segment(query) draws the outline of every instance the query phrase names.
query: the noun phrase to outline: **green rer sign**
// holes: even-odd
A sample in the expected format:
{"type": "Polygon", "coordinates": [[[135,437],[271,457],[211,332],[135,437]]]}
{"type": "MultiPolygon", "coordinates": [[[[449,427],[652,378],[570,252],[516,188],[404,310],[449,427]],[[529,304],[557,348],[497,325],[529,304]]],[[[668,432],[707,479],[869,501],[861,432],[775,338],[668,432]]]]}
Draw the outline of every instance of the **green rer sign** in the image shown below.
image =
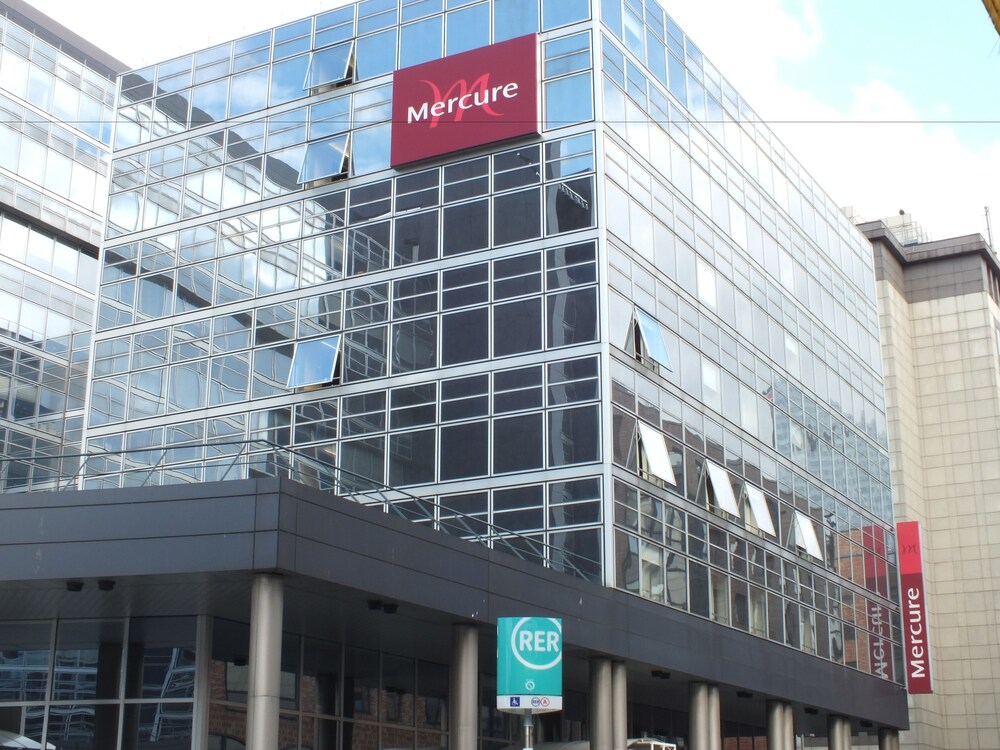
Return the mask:
{"type": "Polygon", "coordinates": [[[498,619],[497,706],[499,710],[517,712],[543,713],[562,709],[562,628],[560,618],[509,617],[498,619]]]}

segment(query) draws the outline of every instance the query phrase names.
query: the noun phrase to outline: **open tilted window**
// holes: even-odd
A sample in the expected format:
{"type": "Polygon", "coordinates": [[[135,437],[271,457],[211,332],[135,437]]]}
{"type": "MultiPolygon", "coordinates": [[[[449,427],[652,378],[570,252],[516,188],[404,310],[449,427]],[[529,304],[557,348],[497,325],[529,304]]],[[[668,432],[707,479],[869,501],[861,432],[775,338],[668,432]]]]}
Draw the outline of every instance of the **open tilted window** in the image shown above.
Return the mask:
{"type": "Polygon", "coordinates": [[[354,56],[354,42],[347,42],[315,51],[311,55],[303,86],[303,90],[311,90],[319,88],[331,87],[341,84],[353,82],[354,56]]]}
{"type": "Polygon", "coordinates": [[[347,133],[308,143],[297,180],[299,184],[307,185],[317,180],[347,176],[349,165],[350,143],[350,134],[347,133]]]}
{"type": "Polygon", "coordinates": [[[663,435],[654,428],[640,421],[638,423],[640,448],[645,461],[645,468],[651,474],[672,485],[676,485],[676,481],[672,466],[663,435]]]}
{"type": "Polygon", "coordinates": [[[714,498],[714,507],[736,517],[740,516],[739,509],[728,473],[725,469],[710,461],[706,461],[707,479],[711,492],[710,498],[714,498]]]}
{"type": "Polygon", "coordinates": [[[750,484],[745,484],[745,491],[747,500],[746,511],[744,515],[747,526],[760,532],[772,536],[776,536],[773,520],[764,495],[760,489],[750,484]]]}
{"type": "Polygon", "coordinates": [[[334,381],[336,374],[340,350],[340,334],[321,338],[301,341],[296,344],[286,387],[295,388],[326,384],[334,381]]]}
{"type": "Polygon", "coordinates": [[[639,308],[635,308],[636,335],[635,342],[636,355],[642,360],[654,362],[669,370],[673,369],[667,349],[665,345],[660,327],[656,320],[639,308]]]}
{"type": "Polygon", "coordinates": [[[796,549],[804,552],[808,555],[822,561],[823,555],[812,520],[800,512],[795,511],[795,523],[791,532],[793,535],[793,543],[796,549]]]}

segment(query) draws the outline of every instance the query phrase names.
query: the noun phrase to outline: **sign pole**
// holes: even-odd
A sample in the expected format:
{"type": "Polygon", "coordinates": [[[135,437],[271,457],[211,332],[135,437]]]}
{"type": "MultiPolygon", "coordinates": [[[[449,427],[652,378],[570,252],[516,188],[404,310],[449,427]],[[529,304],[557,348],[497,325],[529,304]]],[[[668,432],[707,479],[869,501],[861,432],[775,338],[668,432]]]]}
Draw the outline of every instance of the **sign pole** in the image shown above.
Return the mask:
{"type": "Polygon", "coordinates": [[[526,709],[523,713],[524,750],[533,750],[532,744],[533,732],[533,714],[530,709],[526,709]]]}

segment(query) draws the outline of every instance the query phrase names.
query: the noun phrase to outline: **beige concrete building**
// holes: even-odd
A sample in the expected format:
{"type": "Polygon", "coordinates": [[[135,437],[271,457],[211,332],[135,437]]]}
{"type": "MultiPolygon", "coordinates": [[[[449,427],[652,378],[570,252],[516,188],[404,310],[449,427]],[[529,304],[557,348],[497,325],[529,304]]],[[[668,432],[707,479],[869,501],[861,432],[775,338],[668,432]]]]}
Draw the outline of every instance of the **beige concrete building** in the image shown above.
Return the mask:
{"type": "Polygon", "coordinates": [[[873,245],[878,290],[896,521],[915,520],[921,524],[932,660],[933,695],[910,695],[910,731],[900,735],[903,748],[981,750],[1000,748],[1000,531],[1000,265],[987,242],[978,234],[938,241],[903,245],[883,221],[858,225],[873,245]]]}

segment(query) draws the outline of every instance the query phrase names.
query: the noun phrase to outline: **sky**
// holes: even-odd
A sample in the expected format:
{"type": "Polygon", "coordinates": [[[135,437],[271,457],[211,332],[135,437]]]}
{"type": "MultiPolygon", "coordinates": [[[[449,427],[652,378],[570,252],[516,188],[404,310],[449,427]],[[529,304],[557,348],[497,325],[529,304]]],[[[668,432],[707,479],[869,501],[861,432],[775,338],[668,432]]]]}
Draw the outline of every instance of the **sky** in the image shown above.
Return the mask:
{"type": "MultiPolygon", "coordinates": [[[[906,210],[934,239],[988,232],[984,208],[991,207],[994,236],[1000,244],[1000,40],[980,0],[663,0],[665,9],[754,108],[838,206],[853,206],[853,213],[869,221],[906,210]]],[[[344,4],[343,0],[287,0],[238,4],[216,0],[171,0],[165,3],[137,3],[133,0],[102,0],[97,4],[68,0],[28,0],[36,7],[134,69],[344,4]]]]}

